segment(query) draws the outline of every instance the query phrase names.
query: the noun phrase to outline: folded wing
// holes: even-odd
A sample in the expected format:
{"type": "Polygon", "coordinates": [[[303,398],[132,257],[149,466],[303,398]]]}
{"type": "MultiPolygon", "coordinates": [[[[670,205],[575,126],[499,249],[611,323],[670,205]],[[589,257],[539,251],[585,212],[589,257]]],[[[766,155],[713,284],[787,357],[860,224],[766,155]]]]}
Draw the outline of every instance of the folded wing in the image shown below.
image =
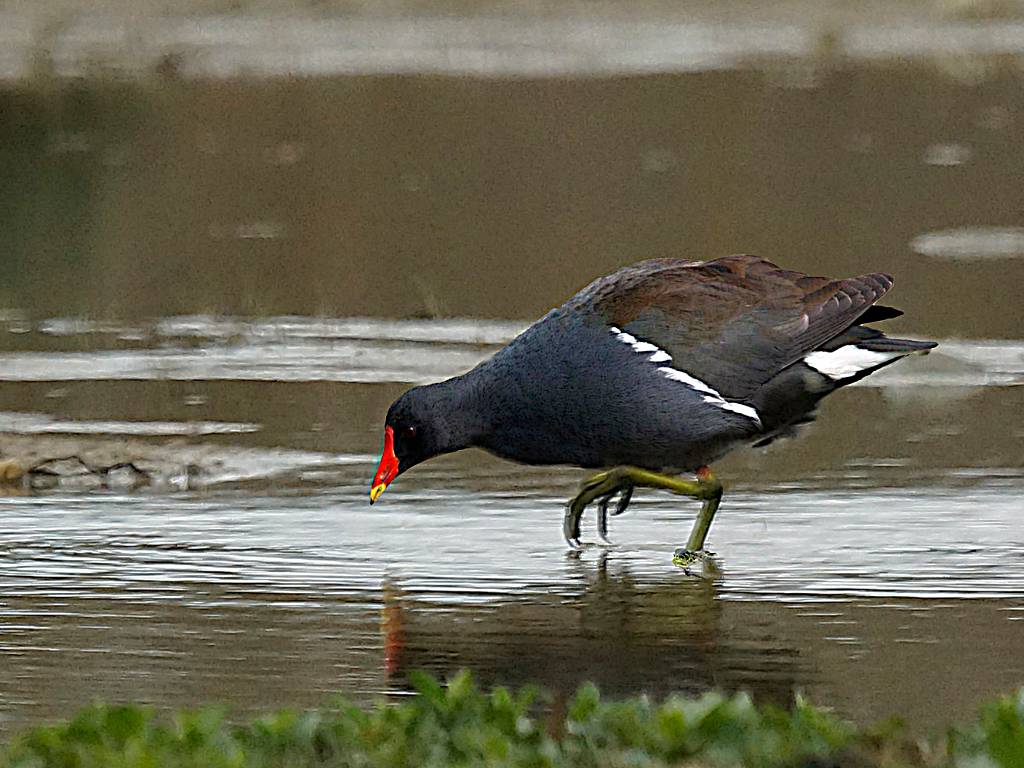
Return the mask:
{"type": "Polygon", "coordinates": [[[780,371],[843,334],[863,316],[872,321],[897,315],[898,310],[871,306],[893,286],[892,278],[882,272],[836,280],[783,269],[766,260],[752,255],[737,255],[706,262],[655,260],[628,267],[593,284],[579,299],[588,301],[609,324],[668,352],[675,367],[701,380],[730,400],[746,399],[780,371]]]}

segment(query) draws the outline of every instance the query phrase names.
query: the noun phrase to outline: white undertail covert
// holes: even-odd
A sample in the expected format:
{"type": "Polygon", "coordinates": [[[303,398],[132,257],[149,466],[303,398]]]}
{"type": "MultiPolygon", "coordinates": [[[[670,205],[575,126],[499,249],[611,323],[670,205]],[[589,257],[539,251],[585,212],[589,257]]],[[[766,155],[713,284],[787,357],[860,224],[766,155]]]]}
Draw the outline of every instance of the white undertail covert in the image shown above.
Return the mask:
{"type": "Polygon", "coordinates": [[[839,380],[851,377],[863,371],[872,369],[901,356],[905,353],[893,352],[881,352],[864,349],[853,345],[847,345],[833,351],[816,351],[804,357],[804,362],[813,369],[833,380],[839,380]]]}

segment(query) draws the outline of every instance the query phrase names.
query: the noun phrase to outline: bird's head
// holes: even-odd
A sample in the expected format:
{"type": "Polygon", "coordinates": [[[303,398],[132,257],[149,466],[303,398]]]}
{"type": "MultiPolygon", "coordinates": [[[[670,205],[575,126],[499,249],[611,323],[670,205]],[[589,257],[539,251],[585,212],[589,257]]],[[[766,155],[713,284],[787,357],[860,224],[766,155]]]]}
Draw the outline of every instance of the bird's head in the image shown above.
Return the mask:
{"type": "Polygon", "coordinates": [[[394,479],[412,467],[430,458],[463,447],[457,430],[453,430],[446,407],[448,403],[440,390],[441,384],[410,389],[397,399],[390,407],[385,420],[383,453],[370,490],[370,503],[375,502],[394,479]]]}

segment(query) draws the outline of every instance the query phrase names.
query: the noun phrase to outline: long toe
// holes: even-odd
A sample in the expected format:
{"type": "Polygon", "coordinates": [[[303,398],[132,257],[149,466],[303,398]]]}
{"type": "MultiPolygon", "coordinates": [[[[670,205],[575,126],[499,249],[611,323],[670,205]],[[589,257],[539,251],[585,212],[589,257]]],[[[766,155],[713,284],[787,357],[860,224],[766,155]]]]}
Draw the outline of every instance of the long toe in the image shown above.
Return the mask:
{"type": "Polygon", "coordinates": [[[627,509],[631,501],[634,489],[634,486],[630,484],[622,488],[620,496],[615,509],[612,513],[613,516],[617,516],[623,514],[627,509]]]}
{"type": "Polygon", "coordinates": [[[583,548],[580,539],[580,524],[581,510],[577,511],[575,501],[567,505],[563,518],[563,536],[570,549],[577,550],[583,548]]]}
{"type": "Polygon", "coordinates": [[[597,515],[597,531],[598,543],[605,546],[613,546],[613,542],[608,539],[608,507],[610,500],[614,497],[614,493],[602,497],[599,501],[597,515]]]}

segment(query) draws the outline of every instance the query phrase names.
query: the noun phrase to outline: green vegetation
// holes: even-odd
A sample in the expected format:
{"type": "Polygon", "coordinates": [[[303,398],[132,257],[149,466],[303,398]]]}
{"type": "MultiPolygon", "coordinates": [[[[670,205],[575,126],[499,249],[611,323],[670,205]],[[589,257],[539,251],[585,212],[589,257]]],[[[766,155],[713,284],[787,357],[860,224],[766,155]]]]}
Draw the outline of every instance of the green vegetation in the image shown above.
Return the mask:
{"type": "Polygon", "coordinates": [[[658,705],[642,697],[613,702],[603,701],[594,686],[585,686],[563,707],[553,706],[555,714],[543,714],[535,690],[480,692],[466,672],[443,685],[423,674],[413,680],[419,694],[396,706],[382,705],[368,711],[345,703],[317,713],[280,712],[244,725],[230,724],[222,710],[210,708],[180,713],[167,723],[147,709],[131,706],[91,705],[66,724],[34,728],[0,751],[0,767],[57,766],[71,768],[122,768],[176,766],[201,768],[339,766],[623,766],[971,766],[1024,766],[1024,694],[997,700],[984,708],[978,724],[930,743],[912,743],[895,727],[859,733],[834,717],[799,700],[791,711],[755,706],[748,697],[709,694],[693,701],[674,697],[658,705]]]}

